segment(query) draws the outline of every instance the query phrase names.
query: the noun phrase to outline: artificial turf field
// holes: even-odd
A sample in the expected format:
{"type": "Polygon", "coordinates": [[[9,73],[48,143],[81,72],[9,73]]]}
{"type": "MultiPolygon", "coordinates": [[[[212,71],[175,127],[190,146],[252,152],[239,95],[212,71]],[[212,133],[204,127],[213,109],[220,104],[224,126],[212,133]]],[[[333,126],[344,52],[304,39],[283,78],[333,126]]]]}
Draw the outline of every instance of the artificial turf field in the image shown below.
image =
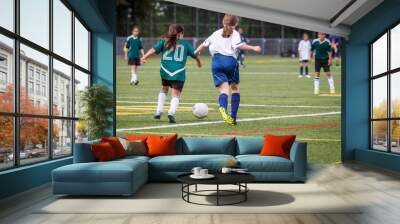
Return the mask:
{"type": "Polygon", "coordinates": [[[298,78],[298,59],[257,56],[246,58],[245,62],[247,66],[240,69],[241,104],[238,116],[238,125],[233,127],[221,122],[221,118],[217,110],[217,98],[219,94],[214,88],[210,72],[210,57],[202,56],[203,67],[199,69],[195,65],[194,60],[188,59],[185,86],[183,90],[177,115],[177,125],[170,125],[167,120],[167,113],[170,97],[167,99],[162,120],[153,119],[160,87],[159,64],[159,58],[152,58],[137,71],[140,82],[138,86],[129,86],[130,74],[130,69],[122,58],[117,58],[117,134],[121,136],[132,134],[160,134],[177,133],[181,136],[226,136],[233,135],[250,136],[270,134],[297,134],[297,140],[308,142],[308,158],[311,163],[334,163],[340,161],[340,147],[341,143],[340,124],[340,91],[341,75],[339,66],[332,66],[336,87],[336,95],[329,94],[327,80],[325,75],[321,74],[321,93],[318,97],[313,94],[313,79],[298,78]],[[198,102],[208,103],[209,109],[209,114],[207,118],[200,120],[192,115],[192,105],[198,102]]]}

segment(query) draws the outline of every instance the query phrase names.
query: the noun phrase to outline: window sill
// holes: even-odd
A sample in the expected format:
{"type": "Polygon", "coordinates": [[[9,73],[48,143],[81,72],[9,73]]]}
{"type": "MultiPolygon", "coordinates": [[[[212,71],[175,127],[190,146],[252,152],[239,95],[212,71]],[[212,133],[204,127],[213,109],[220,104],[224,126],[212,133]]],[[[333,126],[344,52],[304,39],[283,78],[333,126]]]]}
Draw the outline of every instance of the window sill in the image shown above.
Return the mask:
{"type": "Polygon", "coordinates": [[[71,159],[72,161],[73,156],[66,156],[68,157],[57,158],[59,159],[54,159],[46,161],[36,163],[32,164],[30,164],[18,167],[6,169],[7,170],[0,171],[0,176],[8,174],[25,170],[33,168],[38,167],[45,165],[49,165],[50,164],[64,161],[69,160],[71,159]]]}

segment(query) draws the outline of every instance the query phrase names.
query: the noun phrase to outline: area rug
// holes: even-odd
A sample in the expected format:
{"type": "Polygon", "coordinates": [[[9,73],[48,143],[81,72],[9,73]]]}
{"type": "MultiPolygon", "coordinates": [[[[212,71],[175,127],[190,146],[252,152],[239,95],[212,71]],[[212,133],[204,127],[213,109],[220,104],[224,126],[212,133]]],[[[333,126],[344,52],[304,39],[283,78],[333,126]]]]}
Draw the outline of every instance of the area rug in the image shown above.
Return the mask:
{"type": "MultiPolygon", "coordinates": [[[[316,184],[283,184],[279,183],[267,184],[249,184],[248,200],[240,204],[223,206],[209,206],[190,204],[182,200],[181,195],[181,185],[174,183],[151,183],[146,185],[132,197],[74,197],[68,196],[56,197],[55,200],[42,206],[36,213],[66,214],[97,214],[154,213],[360,213],[360,209],[356,205],[345,201],[333,193],[316,184]]],[[[211,196],[205,197],[200,197],[194,196],[190,199],[198,203],[204,203],[211,204],[215,203],[215,197],[211,196]]],[[[228,203],[241,198],[229,197],[225,197],[222,202],[228,203]]],[[[209,190],[215,188],[215,186],[199,186],[199,190],[209,190]]]]}

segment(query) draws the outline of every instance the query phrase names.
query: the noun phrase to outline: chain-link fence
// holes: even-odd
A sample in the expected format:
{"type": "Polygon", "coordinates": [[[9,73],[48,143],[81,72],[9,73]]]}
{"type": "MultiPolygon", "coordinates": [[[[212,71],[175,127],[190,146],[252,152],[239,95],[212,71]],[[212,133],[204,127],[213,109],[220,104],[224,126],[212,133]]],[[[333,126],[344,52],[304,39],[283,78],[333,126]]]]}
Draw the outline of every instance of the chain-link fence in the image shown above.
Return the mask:
{"type": "MultiPolygon", "coordinates": [[[[261,55],[280,56],[290,56],[297,55],[298,43],[301,40],[297,39],[265,38],[248,38],[249,44],[253,45],[257,45],[261,46],[262,50],[261,55]]],[[[124,44],[126,40],[126,37],[117,37],[116,43],[117,53],[118,56],[123,56],[124,52],[123,51],[124,44]]],[[[147,50],[153,46],[160,38],[142,38],[142,41],[144,49],[147,50]]],[[[206,38],[184,38],[195,47],[202,43],[206,38]]],[[[246,54],[254,54],[253,52],[249,52],[246,54]]],[[[204,53],[208,53],[208,51],[204,51],[204,53]]]]}

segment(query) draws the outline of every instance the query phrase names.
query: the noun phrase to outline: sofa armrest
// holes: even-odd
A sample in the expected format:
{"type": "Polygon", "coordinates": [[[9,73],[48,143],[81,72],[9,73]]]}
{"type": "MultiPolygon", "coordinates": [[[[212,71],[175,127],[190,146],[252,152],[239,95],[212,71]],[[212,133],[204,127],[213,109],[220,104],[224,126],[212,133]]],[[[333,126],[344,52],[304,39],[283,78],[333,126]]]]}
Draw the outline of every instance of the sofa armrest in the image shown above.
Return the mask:
{"type": "Polygon", "coordinates": [[[88,142],[76,143],[74,144],[73,163],[80,163],[95,162],[96,160],[91,150],[91,145],[94,144],[99,143],[99,141],[92,141],[88,142]]]}
{"type": "Polygon", "coordinates": [[[295,141],[291,148],[290,155],[290,159],[293,163],[294,169],[294,180],[297,181],[305,181],[306,179],[307,165],[307,143],[303,142],[299,142],[295,141]]]}

